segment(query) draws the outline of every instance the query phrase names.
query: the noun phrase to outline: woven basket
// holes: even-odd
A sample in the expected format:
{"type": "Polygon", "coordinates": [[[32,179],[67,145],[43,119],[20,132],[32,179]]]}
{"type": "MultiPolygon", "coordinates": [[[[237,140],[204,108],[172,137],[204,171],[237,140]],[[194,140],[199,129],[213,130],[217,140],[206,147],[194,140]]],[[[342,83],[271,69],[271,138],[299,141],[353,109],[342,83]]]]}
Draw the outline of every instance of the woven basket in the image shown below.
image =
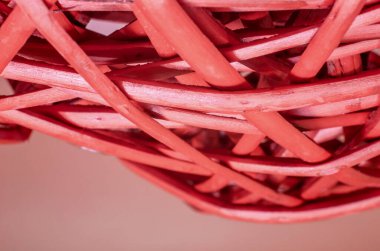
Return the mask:
{"type": "Polygon", "coordinates": [[[240,220],[268,222],[289,222],[314,220],[351,213],[380,205],[379,124],[380,59],[377,49],[380,44],[380,6],[376,0],[188,0],[91,0],[17,0],[0,2],[0,42],[1,46],[0,67],[1,76],[7,79],[15,93],[0,98],[0,134],[1,144],[27,141],[33,129],[88,149],[117,157],[130,169],[179,197],[200,211],[240,220]],[[104,35],[90,28],[92,21],[115,22],[115,18],[125,23],[104,35]]]}

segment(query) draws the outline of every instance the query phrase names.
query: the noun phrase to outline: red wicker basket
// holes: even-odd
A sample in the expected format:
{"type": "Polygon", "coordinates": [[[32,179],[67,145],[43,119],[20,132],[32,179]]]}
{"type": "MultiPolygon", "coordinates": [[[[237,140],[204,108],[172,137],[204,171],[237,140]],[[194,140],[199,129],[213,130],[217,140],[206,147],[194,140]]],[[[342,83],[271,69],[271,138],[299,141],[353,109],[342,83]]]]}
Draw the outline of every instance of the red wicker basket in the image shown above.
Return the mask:
{"type": "Polygon", "coordinates": [[[86,148],[117,157],[130,169],[177,196],[201,211],[241,220],[268,222],[289,222],[314,220],[351,213],[380,205],[380,169],[378,156],[380,152],[380,114],[377,108],[380,103],[380,57],[377,49],[380,45],[380,0],[165,0],[17,0],[0,2],[0,42],[1,46],[0,65],[1,76],[7,79],[15,92],[0,99],[0,132],[1,144],[27,141],[32,129],[86,148]],[[122,24],[105,34],[90,27],[94,20],[115,23],[116,18],[122,24]]]}

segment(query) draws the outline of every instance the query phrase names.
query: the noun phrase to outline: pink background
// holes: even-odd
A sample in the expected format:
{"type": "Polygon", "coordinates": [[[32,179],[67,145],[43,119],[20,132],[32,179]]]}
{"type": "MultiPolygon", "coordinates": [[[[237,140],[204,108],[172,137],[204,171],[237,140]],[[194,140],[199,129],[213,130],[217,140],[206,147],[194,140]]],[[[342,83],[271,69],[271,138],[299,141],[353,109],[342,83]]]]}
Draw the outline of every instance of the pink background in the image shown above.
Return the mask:
{"type": "Polygon", "coordinates": [[[380,210],[374,210],[350,216],[319,222],[288,225],[272,225],[238,222],[201,214],[194,211],[179,200],[143,180],[124,168],[119,162],[111,157],[89,152],[41,134],[35,133],[29,142],[17,145],[0,145],[0,251],[89,250],[246,250],[351,250],[379,250],[380,210]]]}

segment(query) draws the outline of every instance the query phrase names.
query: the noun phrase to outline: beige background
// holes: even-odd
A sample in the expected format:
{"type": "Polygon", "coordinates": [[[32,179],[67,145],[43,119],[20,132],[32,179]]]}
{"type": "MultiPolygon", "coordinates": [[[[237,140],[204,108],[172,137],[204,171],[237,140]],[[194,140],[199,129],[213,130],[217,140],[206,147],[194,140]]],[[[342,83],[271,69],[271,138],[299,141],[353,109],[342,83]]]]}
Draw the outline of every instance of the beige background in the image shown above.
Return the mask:
{"type": "Polygon", "coordinates": [[[350,216],[319,222],[288,225],[272,225],[237,222],[197,213],[177,199],[136,176],[127,170],[116,160],[110,157],[89,152],[49,137],[36,133],[28,143],[16,145],[0,145],[0,251],[87,250],[246,250],[380,250],[380,210],[374,210],[350,216]]]}

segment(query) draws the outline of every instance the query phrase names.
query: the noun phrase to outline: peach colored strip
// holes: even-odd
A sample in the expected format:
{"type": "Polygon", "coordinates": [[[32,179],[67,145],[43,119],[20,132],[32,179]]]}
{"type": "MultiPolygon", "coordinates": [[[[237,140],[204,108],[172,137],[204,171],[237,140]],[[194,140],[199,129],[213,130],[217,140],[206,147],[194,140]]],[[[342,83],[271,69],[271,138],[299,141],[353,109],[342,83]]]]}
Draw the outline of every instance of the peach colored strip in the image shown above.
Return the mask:
{"type": "Polygon", "coordinates": [[[337,0],[335,3],[333,8],[326,19],[312,39],[291,72],[292,76],[298,79],[309,79],[313,77],[317,74],[332,52],[339,44],[345,33],[349,28],[356,17],[360,12],[365,3],[365,0],[337,0]]]}
{"type": "Polygon", "coordinates": [[[133,12],[137,18],[137,19],[145,31],[146,33],[153,45],[159,55],[164,58],[167,57],[171,57],[176,55],[176,53],[172,47],[160,33],[160,32],[155,29],[138,6],[137,5],[133,5],[133,12]]]}
{"type": "MultiPolygon", "coordinates": [[[[380,87],[380,70],[374,70],[343,78],[318,81],[305,85],[288,86],[275,88],[268,90],[259,90],[232,92],[213,90],[206,88],[199,88],[187,86],[181,86],[155,81],[148,81],[115,77],[111,78],[116,81],[120,81],[123,88],[131,98],[139,102],[199,111],[229,113],[243,112],[244,110],[265,111],[281,111],[310,106],[330,103],[340,101],[351,100],[344,104],[354,111],[362,97],[375,97],[380,87]],[[292,103],[287,102],[292,99],[292,103]]],[[[0,75],[6,78],[74,90],[94,92],[93,88],[79,75],[75,73],[68,67],[61,67],[26,61],[20,62],[10,62],[0,75]]]]}
{"type": "Polygon", "coordinates": [[[280,114],[273,112],[263,113],[248,111],[244,113],[244,114],[248,121],[249,121],[265,134],[272,138],[276,142],[300,158],[306,161],[311,162],[318,162],[326,159],[331,156],[329,152],[320,147],[314,142],[303,134],[293,127],[290,123],[283,119],[281,120],[277,119],[280,114]]]}
{"type": "Polygon", "coordinates": [[[6,50],[2,50],[0,61],[0,72],[2,72],[6,66],[12,59],[25,43],[30,36],[31,36],[35,29],[34,24],[30,23],[28,18],[23,14],[20,8],[17,5],[14,10],[10,14],[0,28],[0,48],[7,48],[6,50]],[[16,30],[15,27],[19,27],[16,30]]]}

